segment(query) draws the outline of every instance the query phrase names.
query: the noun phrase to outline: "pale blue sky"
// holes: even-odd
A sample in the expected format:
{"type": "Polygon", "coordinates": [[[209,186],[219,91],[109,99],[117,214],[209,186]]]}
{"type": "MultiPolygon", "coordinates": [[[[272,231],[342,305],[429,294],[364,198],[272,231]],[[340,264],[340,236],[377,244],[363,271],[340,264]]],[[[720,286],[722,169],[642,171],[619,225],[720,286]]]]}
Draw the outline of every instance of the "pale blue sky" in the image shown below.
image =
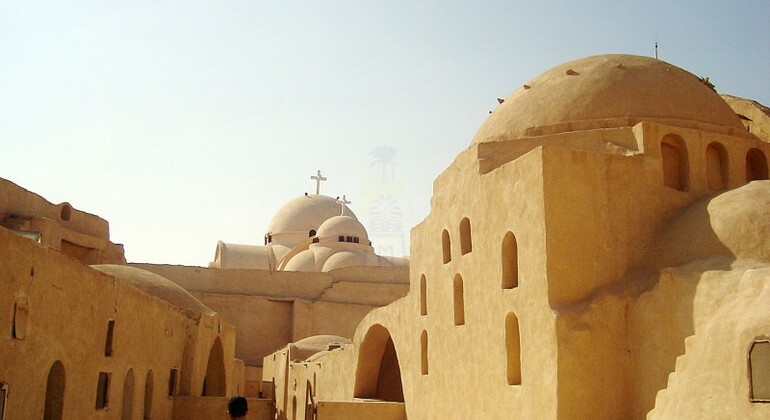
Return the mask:
{"type": "Polygon", "coordinates": [[[57,203],[64,201],[110,221],[113,241],[125,244],[129,261],[205,265],[213,258],[216,241],[260,244],[273,212],[290,198],[315,189],[309,178],[319,168],[329,177],[321,192],[334,196],[346,194],[366,225],[361,203],[382,173],[370,154],[378,146],[390,146],[398,152],[392,180],[405,191],[401,201],[408,227],[417,223],[428,213],[432,182],[470,142],[476,130],[497,102],[527,80],[561,62],[601,53],[653,54],[654,39],[660,41],[660,58],[702,76],[708,76],[719,91],[770,103],[770,1],[415,1],[260,2],[155,0],[126,2],[78,1],[73,2],[1,1],[0,10],[0,175],[57,203]]]}

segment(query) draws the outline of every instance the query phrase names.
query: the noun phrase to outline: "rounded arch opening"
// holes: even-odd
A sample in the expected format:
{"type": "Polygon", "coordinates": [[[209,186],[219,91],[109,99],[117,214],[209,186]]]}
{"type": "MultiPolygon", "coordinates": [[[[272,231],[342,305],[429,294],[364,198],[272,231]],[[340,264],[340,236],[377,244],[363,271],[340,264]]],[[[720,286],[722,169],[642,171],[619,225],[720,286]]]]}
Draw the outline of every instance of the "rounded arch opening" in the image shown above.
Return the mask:
{"type": "Polygon", "coordinates": [[[472,251],[472,237],[471,224],[469,218],[466,217],[461,220],[460,225],[460,237],[461,251],[461,255],[464,255],[472,251]]]}
{"type": "Polygon", "coordinates": [[[763,180],[768,179],[768,164],[766,155],[760,150],[756,148],[752,148],[747,152],[746,159],[746,181],[749,182],[756,180],[763,180]]]}
{"type": "Polygon", "coordinates": [[[367,332],[359,350],[354,389],[354,397],[395,402],[403,402],[404,400],[399,361],[394,343],[388,330],[380,324],[374,324],[367,332]]]}
{"type": "Polygon", "coordinates": [[[451,261],[451,242],[449,233],[445,228],[442,233],[442,241],[443,259],[443,263],[445,264],[451,261]]]}
{"type": "Polygon", "coordinates": [[[728,157],[726,149],[721,143],[713,142],[707,146],[706,153],[706,159],[707,181],[709,189],[715,191],[725,190],[728,186],[729,176],[728,157]]]}
{"type": "Polygon", "coordinates": [[[429,372],[428,357],[428,336],[427,331],[423,330],[421,334],[421,374],[426,376],[429,372]]]}
{"type": "Polygon", "coordinates": [[[133,417],[133,409],[134,391],[135,383],[133,369],[129,369],[126,374],[124,381],[123,388],[123,393],[121,415],[121,420],[131,420],[133,417]]]}
{"type": "Polygon", "coordinates": [[[685,142],[680,136],[672,134],[668,134],[663,137],[660,146],[660,150],[663,169],[663,174],[664,186],[681,191],[687,191],[689,184],[689,171],[688,154],[685,142]]]}
{"type": "Polygon", "coordinates": [[[146,376],[144,393],[143,412],[143,420],[148,420],[151,418],[152,410],[154,383],[153,373],[152,370],[149,370],[146,376]]]}
{"type": "Polygon", "coordinates": [[[66,380],[65,370],[63,364],[57,360],[52,365],[49,371],[46,384],[46,389],[44,411],[43,420],[61,420],[63,415],[64,395],[66,380]]]}
{"type": "Polygon", "coordinates": [[[423,316],[427,315],[427,289],[426,278],[424,274],[420,277],[420,314],[423,316]]]}
{"type": "Polygon", "coordinates": [[[502,283],[501,285],[503,289],[512,289],[518,287],[519,279],[519,264],[517,239],[512,232],[507,232],[504,236],[501,248],[502,274],[502,283]]]}
{"type": "Polygon", "coordinates": [[[224,353],[220,337],[217,337],[214,342],[210,351],[209,356],[206,373],[203,384],[202,396],[225,396],[226,390],[226,382],[224,362],[224,353]]]}
{"type": "Polygon", "coordinates": [[[505,322],[505,340],[507,368],[507,383],[510,385],[521,385],[521,349],[519,323],[517,316],[513,313],[509,313],[506,317],[505,322]]]}

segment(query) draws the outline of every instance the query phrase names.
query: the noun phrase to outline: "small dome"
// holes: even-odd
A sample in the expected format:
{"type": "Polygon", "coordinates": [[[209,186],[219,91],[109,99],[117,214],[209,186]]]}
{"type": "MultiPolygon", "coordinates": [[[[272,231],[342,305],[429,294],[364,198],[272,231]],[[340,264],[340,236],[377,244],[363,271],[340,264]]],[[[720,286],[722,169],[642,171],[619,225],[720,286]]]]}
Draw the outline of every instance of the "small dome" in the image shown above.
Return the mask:
{"type": "Polygon", "coordinates": [[[648,253],[651,268],[674,267],[715,256],[755,260],[770,263],[770,181],[754,181],[747,185],[698,202],[685,209],[677,215],[666,225],[648,253]]]}
{"type": "Polygon", "coordinates": [[[284,271],[317,271],[314,251],[306,249],[300,252],[289,260],[284,269],[284,271]]]}
{"type": "Polygon", "coordinates": [[[347,344],[352,344],[351,340],[340,336],[332,335],[317,335],[302,339],[294,343],[290,343],[289,346],[293,360],[304,360],[317,353],[328,350],[332,348],[347,344]]]}
{"type": "Polygon", "coordinates": [[[576,60],[558,66],[540,75],[512,93],[484,122],[473,139],[473,144],[509,140],[515,138],[607,127],[620,127],[634,125],[640,121],[656,121],[676,125],[677,121],[684,121],[711,124],[745,131],[738,117],[718,94],[693,74],[663,61],[647,57],[628,55],[600,55],[576,60]]]}
{"type": "Polygon", "coordinates": [[[343,214],[351,217],[355,219],[354,213],[346,206],[338,202],[334,198],[322,195],[304,195],[293,199],[288,202],[277,211],[269,224],[268,231],[274,234],[294,232],[308,232],[313,229],[318,229],[321,224],[328,219],[343,214]]]}
{"type": "Polygon", "coordinates": [[[347,250],[343,250],[335,253],[325,261],[322,272],[326,272],[347,267],[358,266],[365,266],[367,262],[366,256],[361,253],[347,250]]]}
{"type": "Polygon", "coordinates": [[[368,235],[366,230],[362,224],[354,217],[344,215],[330,218],[324,222],[319,228],[316,236],[320,238],[335,238],[341,236],[350,236],[359,238],[360,243],[367,244],[368,242],[368,235]]]}
{"type": "Polygon", "coordinates": [[[164,277],[149,271],[125,265],[92,265],[91,268],[101,272],[115,277],[125,281],[142,291],[150,295],[163,300],[180,308],[192,310],[212,316],[215,312],[198,301],[195,297],[178,285],[164,277]]]}

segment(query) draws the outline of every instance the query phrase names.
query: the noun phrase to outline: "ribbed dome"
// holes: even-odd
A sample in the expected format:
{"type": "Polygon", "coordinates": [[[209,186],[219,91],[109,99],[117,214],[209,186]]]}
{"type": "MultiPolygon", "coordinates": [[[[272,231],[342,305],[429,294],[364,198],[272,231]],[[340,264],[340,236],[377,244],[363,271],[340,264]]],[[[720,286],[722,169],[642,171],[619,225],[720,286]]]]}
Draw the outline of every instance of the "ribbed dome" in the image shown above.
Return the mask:
{"type": "Polygon", "coordinates": [[[355,216],[349,208],[339,203],[334,198],[322,195],[309,195],[297,197],[289,201],[276,212],[269,225],[268,231],[274,234],[280,233],[297,232],[306,232],[312,229],[318,229],[321,224],[328,219],[343,214],[355,218],[355,216]]]}
{"type": "Polygon", "coordinates": [[[473,144],[595,128],[631,126],[641,121],[655,121],[676,125],[682,121],[711,124],[745,131],[738,117],[718,94],[694,75],[666,62],[647,57],[628,55],[602,55],[575,60],[558,66],[540,75],[512,93],[484,122],[473,139],[473,144]]]}
{"type": "Polygon", "coordinates": [[[210,315],[216,313],[201,303],[191,294],[175,283],[159,275],[149,271],[125,265],[92,265],[91,268],[125,281],[144,292],[181,308],[188,309],[210,315]]]}

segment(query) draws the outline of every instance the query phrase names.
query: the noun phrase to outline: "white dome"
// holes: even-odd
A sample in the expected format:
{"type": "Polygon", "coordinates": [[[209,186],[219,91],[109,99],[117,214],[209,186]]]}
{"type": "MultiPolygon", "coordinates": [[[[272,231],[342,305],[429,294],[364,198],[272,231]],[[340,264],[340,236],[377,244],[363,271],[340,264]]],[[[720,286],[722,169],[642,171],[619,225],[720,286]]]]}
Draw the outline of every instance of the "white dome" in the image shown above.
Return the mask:
{"type": "Polygon", "coordinates": [[[320,225],[326,220],[343,214],[356,220],[356,216],[348,207],[340,203],[334,198],[322,195],[306,195],[292,199],[284,205],[276,212],[271,221],[268,228],[268,233],[277,234],[295,232],[308,232],[311,230],[318,230],[320,225]]]}
{"type": "Polygon", "coordinates": [[[359,252],[346,250],[335,253],[325,261],[322,271],[326,272],[342,268],[354,266],[365,266],[367,262],[366,256],[359,252]]]}
{"type": "Polygon", "coordinates": [[[337,216],[330,218],[321,224],[319,228],[316,236],[320,238],[336,238],[340,236],[344,236],[359,237],[360,243],[367,244],[368,240],[368,235],[366,230],[362,224],[354,217],[343,215],[345,216],[337,216]]]}

